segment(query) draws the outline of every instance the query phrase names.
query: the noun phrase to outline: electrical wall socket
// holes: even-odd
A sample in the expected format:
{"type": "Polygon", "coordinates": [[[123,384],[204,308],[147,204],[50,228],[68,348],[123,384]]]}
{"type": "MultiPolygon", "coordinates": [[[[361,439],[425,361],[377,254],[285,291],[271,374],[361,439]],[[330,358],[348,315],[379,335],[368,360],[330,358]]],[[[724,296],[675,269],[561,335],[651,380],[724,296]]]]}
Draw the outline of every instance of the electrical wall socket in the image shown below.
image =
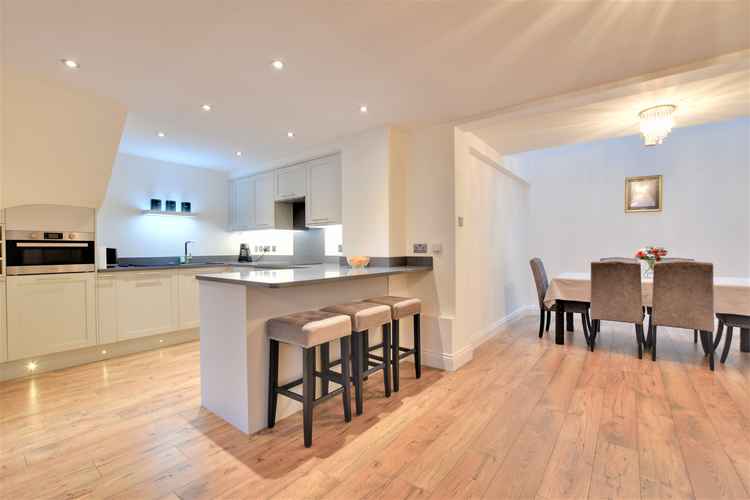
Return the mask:
{"type": "Polygon", "coordinates": [[[413,253],[418,254],[422,254],[427,253],[427,244],[425,243],[415,243],[413,246],[413,253]]]}

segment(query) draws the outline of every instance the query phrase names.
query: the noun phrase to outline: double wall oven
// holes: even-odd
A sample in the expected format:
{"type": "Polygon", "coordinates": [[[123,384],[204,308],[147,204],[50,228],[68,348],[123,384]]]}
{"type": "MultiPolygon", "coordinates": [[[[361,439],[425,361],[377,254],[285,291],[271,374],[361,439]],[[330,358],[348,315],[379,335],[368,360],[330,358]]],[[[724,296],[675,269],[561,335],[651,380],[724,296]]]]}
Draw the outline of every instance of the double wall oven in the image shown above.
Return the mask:
{"type": "Polygon", "coordinates": [[[49,274],[95,272],[95,252],[94,233],[49,231],[30,231],[8,230],[6,234],[6,272],[8,276],[49,274]]]}

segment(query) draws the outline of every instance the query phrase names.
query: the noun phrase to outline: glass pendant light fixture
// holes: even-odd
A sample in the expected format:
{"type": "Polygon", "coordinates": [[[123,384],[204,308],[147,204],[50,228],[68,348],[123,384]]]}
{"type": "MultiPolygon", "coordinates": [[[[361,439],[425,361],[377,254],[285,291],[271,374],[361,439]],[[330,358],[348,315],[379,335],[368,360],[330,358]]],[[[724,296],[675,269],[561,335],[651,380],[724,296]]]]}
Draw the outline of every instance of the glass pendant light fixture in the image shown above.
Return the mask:
{"type": "Polygon", "coordinates": [[[642,110],[639,114],[640,122],[640,129],[646,146],[651,146],[661,144],[673,128],[674,124],[673,114],[676,109],[675,105],[668,104],[666,105],[659,105],[642,110]]]}

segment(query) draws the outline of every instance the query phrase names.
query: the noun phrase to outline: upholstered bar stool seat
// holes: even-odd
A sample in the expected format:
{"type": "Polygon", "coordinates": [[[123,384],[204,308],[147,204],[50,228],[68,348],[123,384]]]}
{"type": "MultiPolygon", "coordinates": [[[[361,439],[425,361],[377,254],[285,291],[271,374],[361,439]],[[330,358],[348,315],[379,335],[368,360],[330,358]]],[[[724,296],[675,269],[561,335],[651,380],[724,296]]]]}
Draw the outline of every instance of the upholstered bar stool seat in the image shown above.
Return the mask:
{"type": "Polygon", "coordinates": [[[277,400],[279,394],[303,403],[304,439],[305,448],[312,445],[312,413],[314,405],[337,395],[342,394],[345,422],[351,421],[351,399],[349,363],[342,363],[340,374],[330,370],[330,367],[323,367],[320,372],[316,372],[315,367],[316,346],[324,346],[328,350],[329,342],[339,339],[342,359],[349,359],[351,322],[349,316],[321,311],[305,311],[267,320],[266,329],[269,342],[268,427],[275,427],[277,400]],[[303,377],[280,386],[278,384],[279,342],[297,346],[303,349],[303,377]],[[324,394],[319,398],[315,397],[315,379],[316,375],[326,382],[333,381],[342,387],[324,394]],[[295,386],[303,385],[302,395],[291,391],[295,386]]]}
{"type": "MultiPolygon", "coordinates": [[[[382,370],[386,397],[391,397],[390,369],[391,308],[386,305],[364,302],[349,302],[326,307],[321,311],[349,316],[351,323],[352,357],[353,378],[355,387],[356,413],[360,416],[363,412],[363,393],[362,388],[364,377],[378,371],[382,370]],[[368,334],[369,330],[383,326],[383,340],[382,344],[383,354],[382,360],[375,362],[370,362],[368,334]]],[[[328,353],[324,352],[322,358],[323,368],[340,363],[345,364],[348,357],[342,354],[341,359],[337,362],[331,363],[328,358],[328,353]]],[[[328,390],[324,383],[323,392],[328,390]]]]}
{"type": "MultiPolygon", "coordinates": [[[[382,296],[368,299],[367,302],[383,304],[391,307],[392,323],[392,337],[391,341],[392,351],[393,390],[398,393],[400,382],[400,360],[410,356],[414,356],[415,375],[418,380],[421,376],[421,345],[420,322],[422,303],[420,299],[395,296],[382,296]],[[411,350],[400,346],[400,320],[412,316],[414,320],[414,346],[411,350]]],[[[373,346],[368,351],[376,349],[380,346],[373,346]]],[[[371,356],[378,360],[378,356],[371,356]]]]}

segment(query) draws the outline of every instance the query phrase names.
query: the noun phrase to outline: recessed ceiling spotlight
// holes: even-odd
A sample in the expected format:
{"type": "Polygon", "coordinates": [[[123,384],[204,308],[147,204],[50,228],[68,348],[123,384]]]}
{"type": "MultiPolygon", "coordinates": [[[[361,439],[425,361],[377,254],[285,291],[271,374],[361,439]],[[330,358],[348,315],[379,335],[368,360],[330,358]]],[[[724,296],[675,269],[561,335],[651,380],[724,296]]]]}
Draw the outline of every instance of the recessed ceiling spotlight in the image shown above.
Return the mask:
{"type": "Polygon", "coordinates": [[[293,138],[295,135],[293,131],[289,131],[288,133],[287,131],[287,137],[289,138],[293,138]]]}
{"type": "Polygon", "coordinates": [[[157,136],[161,138],[165,137],[166,134],[164,132],[160,131],[158,133],[157,131],[157,136]]]}
{"type": "Polygon", "coordinates": [[[242,156],[242,152],[240,151],[236,151],[235,154],[237,157],[241,157],[242,156]]]}
{"type": "Polygon", "coordinates": [[[282,70],[284,67],[285,66],[283,61],[276,59],[278,60],[274,60],[271,64],[274,69],[278,70],[282,70]]]}
{"type": "Polygon", "coordinates": [[[72,69],[77,69],[79,68],[79,64],[74,60],[68,59],[61,59],[61,61],[67,68],[72,69]]]}
{"type": "Polygon", "coordinates": [[[202,110],[206,111],[210,111],[212,110],[212,106],[209,104],[203,104],[201,107],[202,110]]]}
{"type": "Polygon", "coordinates": [[[361,113],[363,113],[363,114],[368,112],[368,107],[365,105],[361,105],[360,108],[359,107],[361,113]]]}

